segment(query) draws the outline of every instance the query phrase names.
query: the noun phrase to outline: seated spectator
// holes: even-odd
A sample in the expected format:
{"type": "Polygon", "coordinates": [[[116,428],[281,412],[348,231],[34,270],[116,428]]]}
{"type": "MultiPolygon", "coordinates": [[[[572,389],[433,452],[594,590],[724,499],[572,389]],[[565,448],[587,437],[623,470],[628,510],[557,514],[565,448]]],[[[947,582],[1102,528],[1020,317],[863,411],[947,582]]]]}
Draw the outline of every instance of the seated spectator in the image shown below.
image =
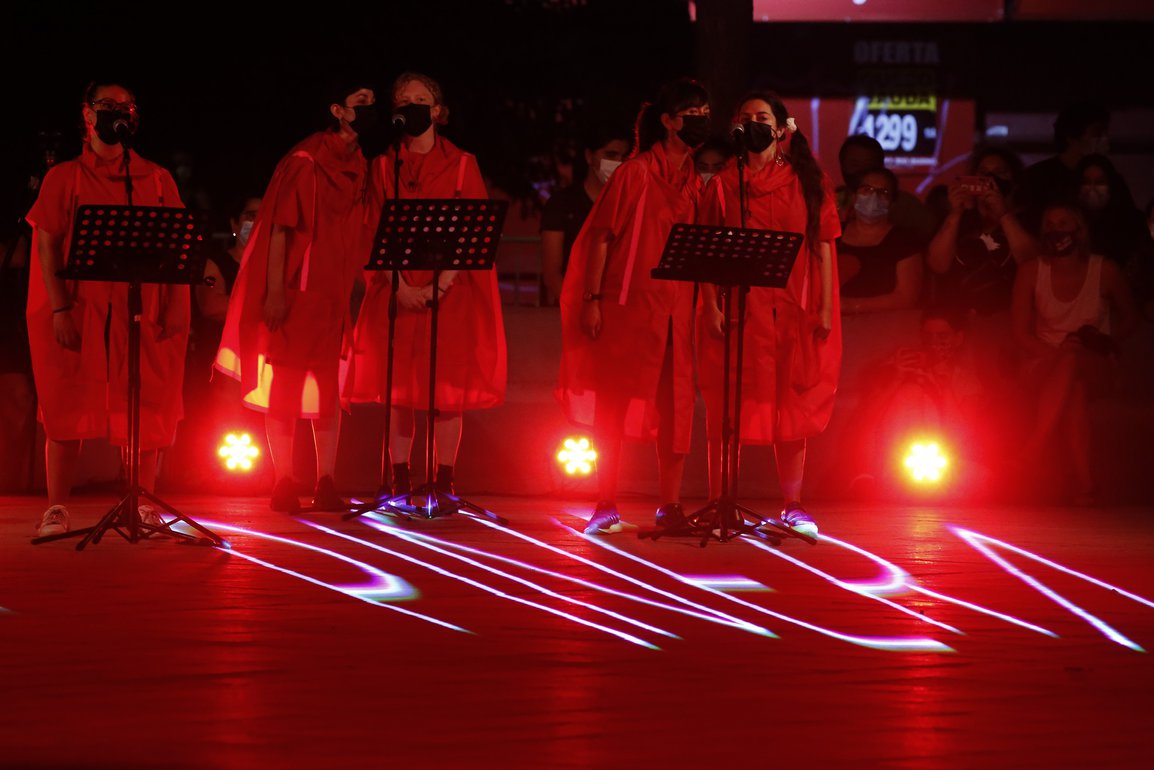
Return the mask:
{"type": "Polygon", "coordinates": [[[731,143],[724,139],[718,138],[710,138],[695,151],[694,156],[696,169],[702,178],[703,183],[722,171],[734,156],[734,149],[731,143]]]}
{"type": "Polygon", "coordinates": [[[968,176],[961,177],[948,185],[949,210],[927,248],[927,264],[933,276],[932,302],[962,306],[984,316],[1008,310],[1015,273],[1019,264],[1031,258],[1036,250],[1036,243],[1014,214],[1019,182],[1023,168],[1020,158],[1010,150],[997,147],[984,147],[976,150],[969,161],[968,176]]]}
{"type": "Polygon", "coordinates": [[[1022,385],[1027,402],[1036,406],[1027,441],[1016,459],[1025,468],[1050,467],[1057,460],[1058,478],[1070,478],[1075,503],[1093,503],[1098,492],[1091,464],[1088,407],[1091,400],[1109,392],[1116,386],[1118,341],[1129,335],[1137,325],[1137,312],[1121,269],[1113,262],[1090,252],[1087,228],[1079,209],[1071,204],[1052,204],[1043,211],[1040,258],[1022,265],[1015,279],[1012,309],[1013,335],[1023,354],[1022,385]]]}
{"type": "Polygon", "coordinates": [[[921,316],[920,346],[899,348],[884,360],[864,369],[860,403],[851,417],[847,433],[848,457],[853,466],[851,495],[869,498],[893,485],[897,481],[898,459],[911,441],[929,439],[941,442],[968,490],[988,479],[989,471],[981,466],[987,458],[996,454],[990,450],[996,438],[995,400],[978,376],[966,343],[967,312],[954,308],[937,306],[926,309],[921,316]]]}
{"type": "Polygon", "coordinates": [[[552,195],[544,207],[541,220],[543,304],[556,305],[558,300],[572,245],[595,201],[612,173],[629,154],[631,137],[629,131],[623,127],[598,125],[586,133],[583,156],[585,171],[583,176],[575,173],[574,178],[580,180],[552,195]]]}
{"type": "Polygon", "coordinates": [[[891,218],[891,207],[897,193],[898,182],[895,175],[887,169],[877,168],[855,176],[850,188],[851,207],[841,236],[837,241],[838,275],[841,282],[841,308],[843,315],[907,309],[916,306],[920,297],[922,280],[922,264],[925,239],[917,230],[895,224],[891,218]]]}
{"type": "Polygon", "coordinates": [[[1091,252],[1112,260],[1122,268],[1128,284],[1138,292],[1144,284],[1140,276],[1148,271],[1154,256],[1154,243],[1151,239],[1146,221],[1134,202],[1126,183],[1109,159],[1102,155],[1092,154],[1081,158],[1076,169],[1079,184],[1077,200],[1088,227],[1091,252]]]}
{"type": "MultiPolygon", "coordinates": [[[[844,184],[836,189],[835,196],[842,223],[846,221],[852,204],[850,190],[854,177],[868,170],[885,167],[885,151],[877,140],[865,133],[848,136],[839,149],[839,167],[844,184]]],[[[891,221],[897,225],[914,229],[924,234],[927,238],[932,235],[936,222],[933,214],[917,196],[899,188],[892,202],[891,221]]]]}

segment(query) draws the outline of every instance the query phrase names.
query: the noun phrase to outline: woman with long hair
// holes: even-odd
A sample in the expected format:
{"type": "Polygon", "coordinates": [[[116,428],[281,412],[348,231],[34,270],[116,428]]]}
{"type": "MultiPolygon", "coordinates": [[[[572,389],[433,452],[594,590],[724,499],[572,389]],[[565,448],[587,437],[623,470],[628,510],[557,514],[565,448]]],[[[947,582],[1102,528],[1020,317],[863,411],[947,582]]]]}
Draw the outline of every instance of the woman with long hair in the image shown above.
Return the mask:
{"type": "Polygon", "coordinates": [[[708,92],[694,80],[681,79],[665,84],[638,115],[635,153],[613,173],[575,241],[561,296],[563,350],[556,395],[568,418],[575,423],[592,426],[598,455],[598,501],[585,533],[607,533],[621,530],[617,499],[622,443],[625,438],[657,441],[661,506],[657,516],[680,515],[680,487],[690,440],[694,402],[692,354],[693,318],[693,287],[685,282],[653,280],[650,272],[657,264],[674,223],[694,221],[701,185],[692,152],[707,139],[709,128],[708,92]]]}
{"type": "MultiPolygon", "coordinates": [[[[782,522],[808,535],[817,535],[817,524],[801,504],[807,438],[824,430],[831,416],[840,371],[841,335],[836,274],[835,241],[841,231],[830,183],[779,96],[769,92],[753,92],[742,99],[735,120],[744,129],[745,191],[740,191],[738,168],[734,163],[714,179],[702,198],[701,222],[802,233],[804,239],[785,288],[752,287],[748,292],[745,322],[740,438],[743,443],[773,445],[783,502],[782,522]]],[[[699,381],[707,411],[710,494],[715,499],[721,494],[722,421],[725,324],[736,324],[736,318],[725,319],[716,286],[704,284],[698,318],[699,381]]],[[[731,345],[736,348],[736,335],[731,335],[731,345]]]]}

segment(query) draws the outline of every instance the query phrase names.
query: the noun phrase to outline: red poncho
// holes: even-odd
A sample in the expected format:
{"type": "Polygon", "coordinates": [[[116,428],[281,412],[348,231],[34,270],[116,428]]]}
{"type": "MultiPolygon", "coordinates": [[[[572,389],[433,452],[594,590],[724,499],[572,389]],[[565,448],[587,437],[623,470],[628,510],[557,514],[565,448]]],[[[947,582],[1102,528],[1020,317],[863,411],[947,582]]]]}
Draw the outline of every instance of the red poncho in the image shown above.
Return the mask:
{"type": "MultiPolygon", "coordinates": [[[[39,233],[63,237],[65,254],[77,206],[91,204],[127,204],[122,160],[104,161],[86,145],[80,157],[57,165],[45,175],[38,198],[26,218],[34,229],[27,312],[29,338],[41,420],[48,439],[64,441],[108,436],[114,444],[127,444],[128,284],[71,280],[67,285],[72,317],[82,338],[80,351],[69,351],[57,343],[53,329],[53,316],[39,264],[39,233]],[[107,348],[104,331],[111,311],[107,348]]],[[[189,286],[144,284],[142,288],[143,314],[141,326],[141,449],[150,450],[170,445],[183,412],[181,389],[188,336],[190,305],[189,286]],[[184,331],[165,339],[159,339],[165,317],[184,331]]],[[[176,185],[167,170],[133,153],[130,157],[134,205],[183,207],[176,185]]]]}
{"type": "MultiPolygon", "coordinates": [[[[439,298],[435,398],[436,409],[452,412],[493,407],[503,402],[507,377],[507,351],[498,283],[495,269],[458,271],[449,291],[439,298]]],[[[459,149],[439,135],[430,153],[416,154],[401,148],[400,199],[482,199],[489,198],[474,156],[459,149]]],[[[379,271],[366,271],[367,291],[356,323],[354,373],[346,393],[353,402],[385,402],[388,349],[390,274],[379,271]]],[[[398,307],[394,340],[394,365],[391,404],[400,407],[427,408],[429,396],[430,310],[412,311],[398,307]]],[[[375,234],[383,201],[394,197],[394,149],[374,161],[369,198],[370,233],[375,234]]],[[[427,286],[432,278],[432,271],[403,271],[404,282],[412,286],[427,286]]]]}
{"type": "Polygon", "coordinates": [[[265,191],[234,287],[215,367],[241,381],[245,405],[286,418],[329,416],[336,410],[349,340],[351,293],[360,270],[368,260],[368,241],[365,233],[364,194],[366,164],[358,146],[348,144],[334,131],[324,131],[303,140],[280,161],[265,191]],[[285,250],[285,278],[289,312],[282,326],[270,333],[263,319],[270,241],[273,224],[288,228],[285,250]]]}
{"type": "MultiPolygon", "coordinates": [[[[753,287],[747,295],[744,342],[740,439],[743,444],[762,444],[806,438],[824,430],[831,416],[840,373],[842,341],[834,240],[840,235],[840,225],[831,191],[827,183],[821,208],[818,239],[830,243],[833,275],[832,330],[825,341],[815,338],[814,331],[820,324],[821,276],[819,259],[808,240],[804,241],[784,289],[753,287]]],[[[790,165],[771,162],[754,173],[746,167],[747,201],[746,228],[806,232],[807,210],[801,183],[790,165]]],[[[719,416],[722,404],[724,343],[701,325],[705,313],[699,313],[698,344],[699,382],[708,413],[719,416]]],[[[740,226],[737,164],[732,164],[710,183],[703,197],[700,217],[703,223],[740,226]]],[[[731,369],[736,363],[736,338],[734,334],[731,351],[731,369]]],[[[731,375],[730,408],[733,404],[735,377],[731,375]]],[[[732,313],[737,314],[737,291],[733,292],[732,313]]]]}
{"type": "Polygon", "coordinates": [[[571,422],[591,426],[598,394],[609,394],[627,401],[625,437],[654,440],[658,423],[656,404],[657,388],[668,346],[672,344],[674,421],[673,451],[685,453],[689,450],[695,394],[693,371],[693,284],[685,282],[653,279],[649,273],[657,264],[674,223],[693,223],[701,182],[690,161],[680,169],[671,167],[663,146],[658,144],[618,167],[601,193],[574,243],[561,294],[562,358],[555,395],[571,422]],[[596,243],[608,239],[608,254],[601,290],[602,331],[596,341],[588,337],[580,326],[587,264],[596,243]]]}

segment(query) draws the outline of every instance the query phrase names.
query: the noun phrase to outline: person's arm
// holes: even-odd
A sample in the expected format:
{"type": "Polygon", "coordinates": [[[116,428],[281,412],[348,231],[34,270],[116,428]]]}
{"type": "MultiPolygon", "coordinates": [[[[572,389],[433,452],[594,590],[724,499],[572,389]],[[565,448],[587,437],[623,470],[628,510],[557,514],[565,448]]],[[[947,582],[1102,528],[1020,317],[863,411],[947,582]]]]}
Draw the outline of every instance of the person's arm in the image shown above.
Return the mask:
{"type": "Polygon", "coordinates": [[[285,279],[286,249],[287,228],[281,225],[273,224],[270,236],[267,275],[266,297],[264,307],[264,320],[270,331],[276,331],[283,323],[288,313],[285,279]]]}
{"type": "Polygon", "coordinates": [[[820,329],[818,333],[822,338],[827,337],[833,328],[833,299],[834,295],[833,264],[833,249],[831,241],[823,241],[819,244],[818,253],[821,283],[821,306],[819,310],[820,322],[820,329]]]}
{"type": "Polygon", "coordinates": [[[216,321],[223,321],[227,313],[229,302],[229,297],[223,276],[215,261],[208,259],[205,264],[205,278],[215,280],[211,286],[206,283],[199,284],[195,287],[196,303],[200,315],[209,320],[216,321]]]}
{"type": "MultiPolygon", "coordinates": [[[[601,238],[591,244],[584,279],[584,292],[596,295],[601,295],[605,268],[608,257],[608,238],[601,238]]],[[[597,339],[602,330],[601,302],[600,298],[590,300],[582,300],[581,323],[586,334],[593,339],[597,339]]]]}
{"type": "Polygon", "coordinates": [[[856,314],[908,309],[916,305],[921,291],[922,275],[922,256],[919,251],[897,262],[896,268],[896,285],[894,291],[884,295],[847,299],[843,304],[843,313],[856,314]]]}
{"type": "Polygon", "coordinates": [[[958,240],[962,218],[969,197],[958,181],[947,186],[950,210],[938,230],[930,241],[927,251],[926,260],[928,266],[934,273],[941,274],[948,272],[956,257],[958,240]]]}
{"type": "Polygon", "coordinates": [[[547,292],[549,301],[554,302],[560,297],[563,280],[562,266],[564,259],[564,232],[557,230],[541,230],[542,262],[542,276],[547,292]]]}
{"type": "Polygon", "coordinates": [[[56,341],[63,347],[70,350],[80,350],[80,335],[71,313],[71,300],[68,295],[65,281],[57,275],[57,271],[63,268],[63,238],[50,233],[42,229],[37,229],[37,241],[40,267],[52,311],[53,330],[56,341]]]}
{"type": "Polygon", "coordinates": [[[1034,334],[1034,287],[1037,279],[1038,261],[1034,260],[1023,265],[1016,271],[1011,300],[1011,319],[1013,340],[1026,355],[1038,356],[1048,355],[1054,351],[1034,334]]]}
{"type": "Polygon", "coordinates": [[[1103,259],[1101,277],[1103,295],[1111,305],[1111,337],[1115,340],[1123,340],[1132,334],[1138,326],[1139,318],[1137,306],[1121,268],[1109,259],[1103,259]]]}

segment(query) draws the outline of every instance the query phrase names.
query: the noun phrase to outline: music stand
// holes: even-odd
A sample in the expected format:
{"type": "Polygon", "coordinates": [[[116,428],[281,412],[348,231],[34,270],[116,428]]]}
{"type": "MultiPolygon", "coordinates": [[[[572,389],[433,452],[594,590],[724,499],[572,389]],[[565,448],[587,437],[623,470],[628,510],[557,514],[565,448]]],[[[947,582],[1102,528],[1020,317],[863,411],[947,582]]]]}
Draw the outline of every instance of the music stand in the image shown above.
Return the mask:
{"type": "Polygon", "coordinates": [[[764,517],[736,502],[739,459],[746,292],[751,286],[785,288],[804,238],[802,233],[733,227],[675,224],[669,235],[659,263],[650,273],[656,279],[712,283],[719,286],[725,323],[724,332],[721,458],[721,495],[705,507],[686,516],[684,525],[672,529],[663,527],[639,530],[638,536],[656,539],[663,535],[700,536],[702,547],[712,536],[723,542],[735,535],[753,534],[779,543],[781,538],[755,529],[756,525],[769,521],[785,535],[798,537],[812,543],[813,539],[770,517],[764,517]],[[731,416],[730,399],[730,353],[732,345],[732,294],[735,287],[739,292],[736,330],[735,391],[731,416]],[[747,515],[757,521],[752,524],[745,519],[747,515]]]}
{"type": "MultiPolygon", "coordinates": [[[[390,303],[395,302],[396,276],[403,270],[432,270],[430,309],[428,399],[426,426],[426,483],[416,490],[376,500],[371,507],[362,506],[347,513],[341,518],[350,519],[372,510],[419,514],[429,519],[462,511],[480,515],[502,524],[507,523],[502,517],[461,497],[436,490],[434,446],[435,420],[439,413],[435,406],[436,363],[439,305],[438,279],[443,270],[492,270],[509,202],[500,200],[451,198],[447,199],[392,199],[385,201],[366,270],[391,270],[394,276],[390,303]],[[423,497],[423,505],[413,501],[416,497],[423,497]]],[[[387,363],[390,373],[386,387],[390,389],[393,350],[390,342],[387,363]]],[[[390,310],[390,335],[395,322],[395,313],[390,310]]]]}
{"type": "Polygon", "coordinates": [[[206,255],[204,249],[208,228],[207,213],[177,208],[109,204],[78,206],[71,237],[67,266],[57,274],[67,280],[128,283],[128,381],[127,440],[129,479],[127,494],[94,526],[32,539],[33,545],[82,535],[75,549],[82,550],[90,543],[98,543],[108,530],[114,530],[131,543],[157,535],[173,537],[182,542],[216,546],[227,545],[223,539],[139,485],[141,380],[140,359],[143,283],[192,285],[202,282],[206,255]],[[140,522],[139,500],[151,501],[175,517],[157,528],[140,522]],[[202,534],[203,538],[171,528],[181,521],[202,534]]]}

